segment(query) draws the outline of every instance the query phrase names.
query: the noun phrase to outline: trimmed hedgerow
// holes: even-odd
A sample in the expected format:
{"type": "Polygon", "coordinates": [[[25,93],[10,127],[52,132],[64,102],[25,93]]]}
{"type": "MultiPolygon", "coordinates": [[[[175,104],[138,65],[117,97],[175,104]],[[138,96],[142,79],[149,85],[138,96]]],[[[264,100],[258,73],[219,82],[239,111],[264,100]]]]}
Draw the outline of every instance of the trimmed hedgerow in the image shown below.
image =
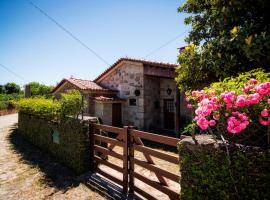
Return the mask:
{"type": "Polygon", "coordinates": [[[270,172],[269,168],[270,164],[270,155],[269,150],[262,149],[254,147],[246,147],[242,145],[233,145],[229,146],[229,158],[225,147],[221,142],[216,142],[210,139],[209,136],[199,136],[196,137],[198,144],[196,145],[193,140],[189,137],[181,141],[178,146],[179,150],[180,166],[181,177],[180,182],[181,187],[180,198],[182,200],[190,199],[194,200],[198,199],[218,199],[222,200],[237,199],[270,199],[270,192],[269,188],[270,182],[270,172]]]}
{"type": "Polygon", "coordinates": [[[70,117],[77,118],[78,116],[84,108],[85,104],[81,95],[79,91],[77,90],[70,90],[65,93],[61,94],[61,96],[60,100],[47,99],[43,98],[31,98],[23,99],[19,100],[16,104],[20,112],[21,112],[34,115],[39,116],[48,120],[61,121],[63,121],[70,118],[70,117]]]}
{"type": "Polygon", "coordinates": [[[88,127],[87,123],[74,119],[58,122],[53,122],[41,117],[20,112],[18,125],[19,131],[26,139],[43,150],[53,155],[56,159],[58,161],[64,164],[72,169],[79,174],[89,170],[90,163],[89,142],[88,131],[88,127]],[[53,134],[56,130],[59,134],[59,143],[55,143],[53,140],[53,134]]]}

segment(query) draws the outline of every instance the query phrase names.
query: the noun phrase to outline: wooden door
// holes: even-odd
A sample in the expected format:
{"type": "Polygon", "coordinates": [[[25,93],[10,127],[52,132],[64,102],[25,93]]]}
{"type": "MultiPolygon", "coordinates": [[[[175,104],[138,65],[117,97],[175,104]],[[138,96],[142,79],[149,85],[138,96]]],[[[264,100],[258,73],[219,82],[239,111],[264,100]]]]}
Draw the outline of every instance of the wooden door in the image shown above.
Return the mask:
{"type": "Polygon", "coordinates": [[[174,130],[175,128],[175,115],[174,100],[172,99],[164,99],[164,104],[163,108],[164,114],[163,120],[164,118],[164,128],[170,130],[174,130]]]}
{"type": "Polygon", "coordinates": [[[112,106],[112,126],[114,126],[121,127],[122,125],[122,116],[121,103],[113,103],[112,106]]]}

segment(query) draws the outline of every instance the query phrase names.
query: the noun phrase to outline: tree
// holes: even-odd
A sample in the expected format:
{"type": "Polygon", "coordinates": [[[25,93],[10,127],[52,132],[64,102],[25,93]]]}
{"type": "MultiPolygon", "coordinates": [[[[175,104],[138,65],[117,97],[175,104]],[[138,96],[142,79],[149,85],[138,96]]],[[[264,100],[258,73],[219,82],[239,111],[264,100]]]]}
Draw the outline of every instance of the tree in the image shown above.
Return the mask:
{"type": "Polygon", "coordinates": [[[7,83],[4,85],[5,93],[8,94],[13,94],[17,93],[16,94],[20,93],[21,89],[20,90],[20,86],[15,83],[7,83]]]}
{"type": "Polygon", "coordinates": [[[187,0],[177,11],[192,14],[185,19],[185,24],[192,25],[192,29],[185,41],[190,44],[179,54],[178,61],[180,65],[177,69],[178,75],[176,79],[179,85],[180,89],[185,90],[192,89],[200,86],[202,87],[214,81],[227,77],[236,75],[240,72],[244,72],[261,67],[268,71],[270,70],[270,37],[269,33],[270,27],[270,3],[265,0],[187,0]]]}
{"type": "Polygon", "coordinates": [[[5,89],[3,85],[0,85],[0,94],[4,94],[5,93],[5,89]]]}
{"type": "Polygon", "coordinates": [[[43,96],[48,97],[52,95],[50,94],[52,90],[53,86],[49,86],[42,84],[41,84],[37,82],[31,82],[29,83],[31,90],[31,95],[34,96],[43,96]]]}

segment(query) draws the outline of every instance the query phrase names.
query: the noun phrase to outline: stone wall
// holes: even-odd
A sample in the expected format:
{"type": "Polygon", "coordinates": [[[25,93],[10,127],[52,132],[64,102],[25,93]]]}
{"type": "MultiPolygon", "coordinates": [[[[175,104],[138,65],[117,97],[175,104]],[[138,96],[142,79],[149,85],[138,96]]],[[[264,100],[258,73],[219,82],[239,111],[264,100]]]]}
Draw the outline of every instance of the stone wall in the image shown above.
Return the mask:
{"type": "Polygon", "coordinates": [[[160,78],[145,75],[144,78],[144,120],[145,130],[150,131],[152,131],[157,130],[162,128],[161,120],[161,116],[160,111],[161,113],[160,104],[160,78]]]}
{"type": "Polygon", "coordinates": [[[252,147],[248,146],[231,144],[227,146],[228,150],[228,153],[225,145],[220,141],[216,141],[211,135],[198,135],[196,137],[197,145],[192,138],[188,136],[183,138],[178,145],[179,152],[180,170],[181,175],[180,182],[181,187],[180,198],[184,200],[189,199],[218,199],[222,200],[237,199],[270,199],[270,192],[269,188],[270,178],[270,172],[269,168],[270,162],[270,150],[257,147],[252,147]]]}
{"type": "Polygon", "coordinates": [[[141,64],[123,63],[123,65],[118,67],[118,69],[116,69],[99,83],[102,86],[110,89],[119,91],[118,97],[125,99],[127,99],[127,102],[122,104],[122,111],[123,125],[132,125],[137,127],[140,129],[144,129],[144,97],[143,99],[144,94],[143,87],[144,83],[143,76],[143,67],[141,64]],[[129,105],[129,99],[136,99],[136,106],[129,105]],[[140,91],[140,95],[136,97],[134,93],[136,89],[140,91]]]}

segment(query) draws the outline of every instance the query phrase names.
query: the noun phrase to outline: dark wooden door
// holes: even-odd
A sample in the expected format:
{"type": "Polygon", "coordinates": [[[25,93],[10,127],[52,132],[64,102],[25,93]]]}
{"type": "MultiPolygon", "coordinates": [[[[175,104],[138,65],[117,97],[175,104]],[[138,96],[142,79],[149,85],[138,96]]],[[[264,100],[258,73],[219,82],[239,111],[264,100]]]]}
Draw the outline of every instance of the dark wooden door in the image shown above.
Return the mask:
{"type": "Polygon", "coordinates": [[[121,103],[113,103],[112,106],[112,126],[114,126],[121,127],[122,125],[122,116],[121,103]]]}
{"type": "Polygon", "coordinates": [[[174,130],[175,126],[175,115],[174,100],[172,99],[164,99],[164,107],[163,105],[164,113],[164,118],[163,116],[164,122],[164,128],[170,130],[174,130]]]}

